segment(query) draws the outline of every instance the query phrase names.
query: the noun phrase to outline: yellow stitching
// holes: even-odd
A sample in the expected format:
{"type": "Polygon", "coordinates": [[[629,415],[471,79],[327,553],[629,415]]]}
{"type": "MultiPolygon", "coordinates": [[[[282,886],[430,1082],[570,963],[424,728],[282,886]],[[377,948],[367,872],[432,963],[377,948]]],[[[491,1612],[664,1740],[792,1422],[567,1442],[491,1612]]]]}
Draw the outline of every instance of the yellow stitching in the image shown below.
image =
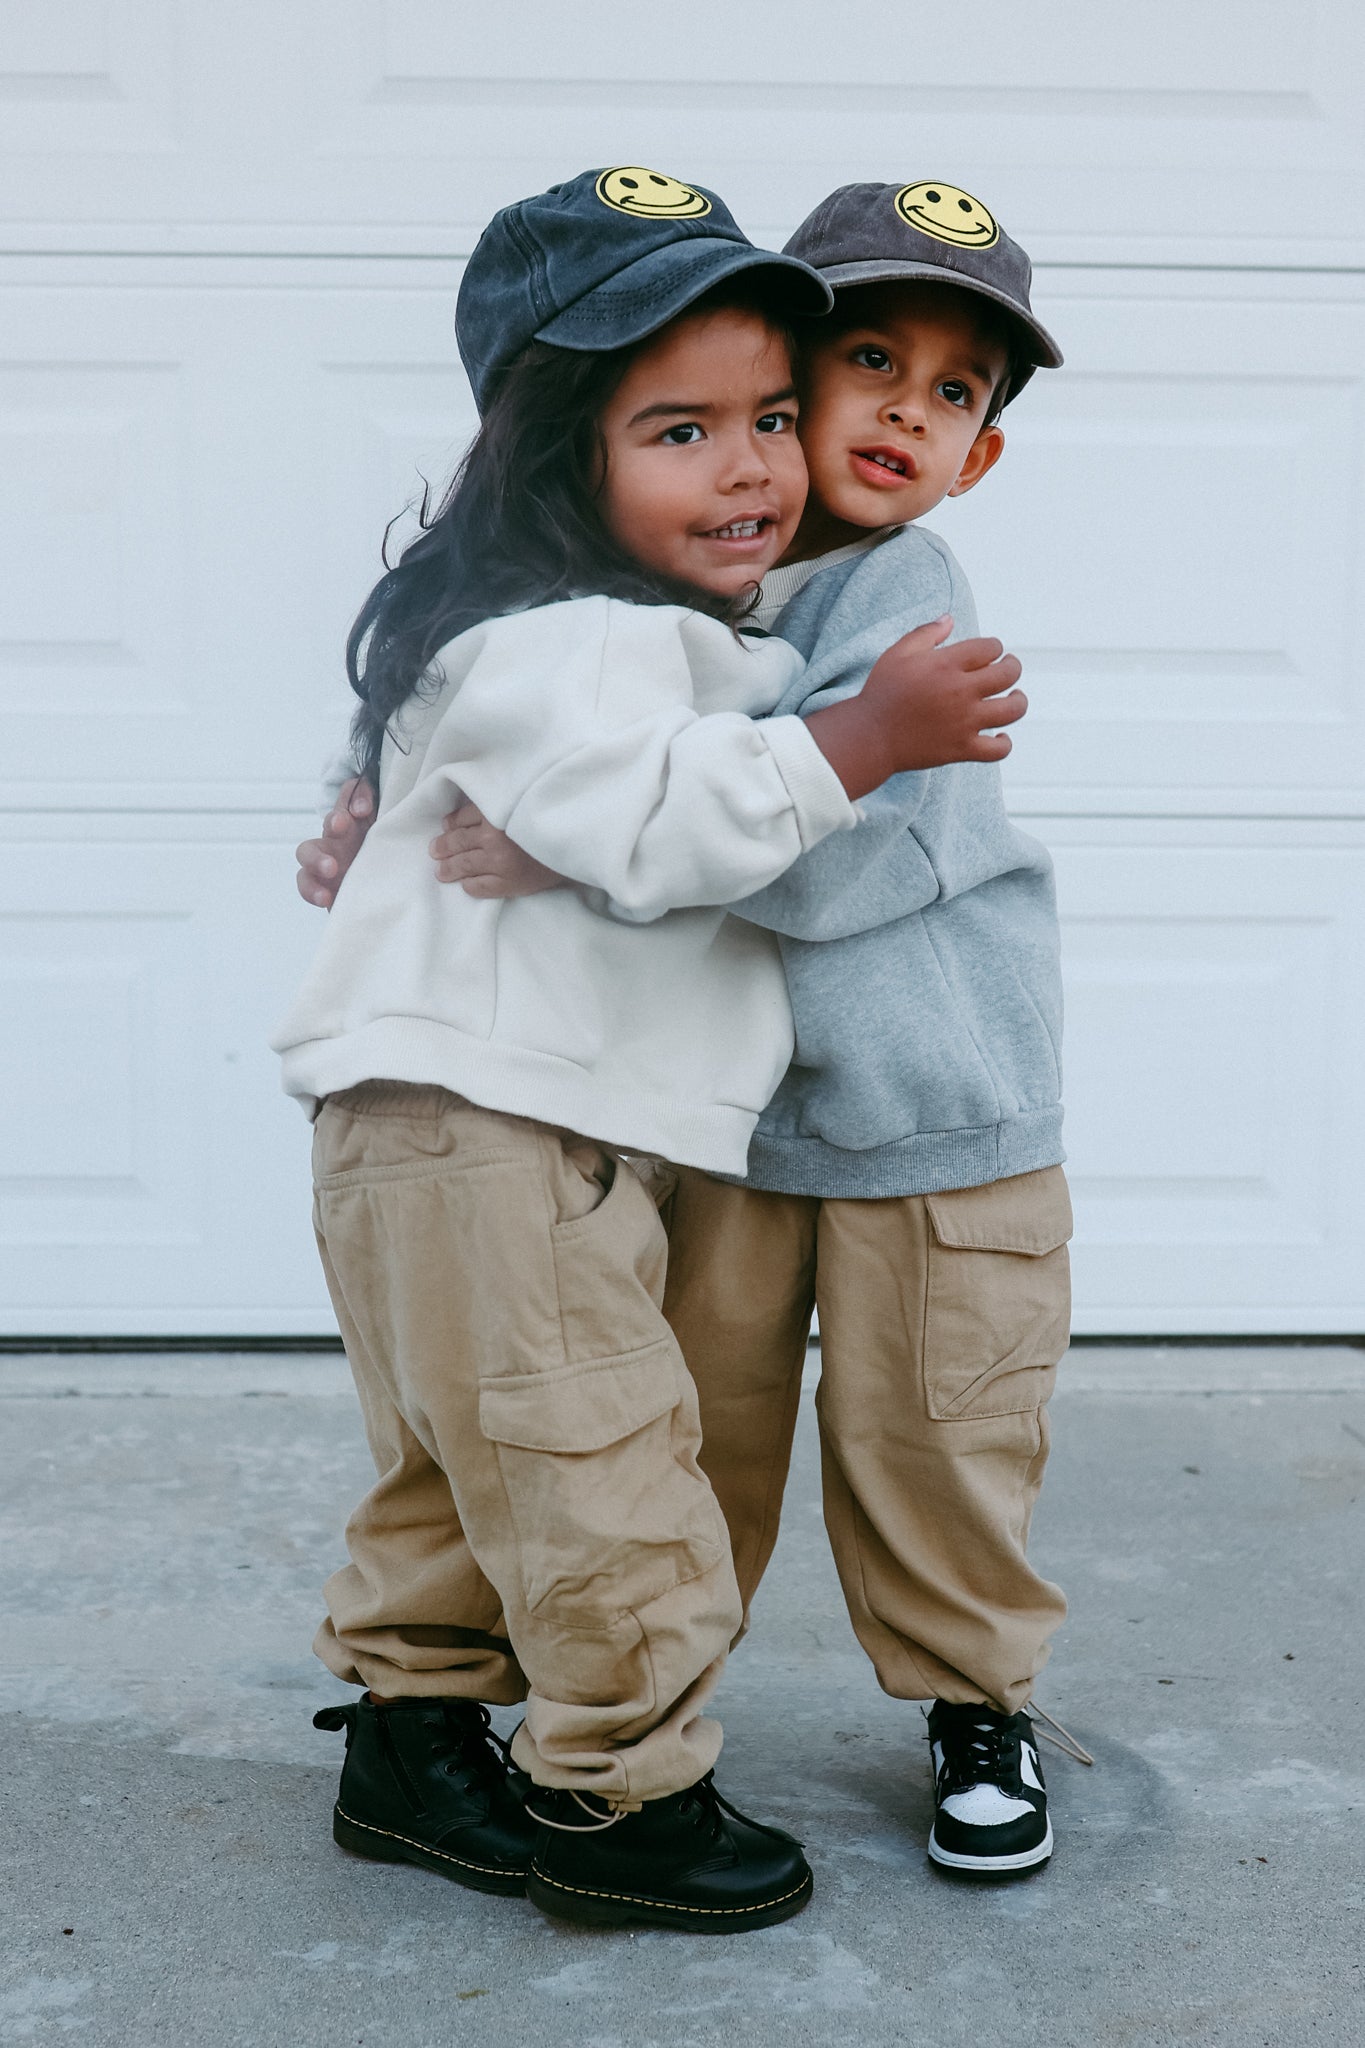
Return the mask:
{"type": "Polygon", "coordinates": [[[753,1905],[707,1908],[652,1899],[641,1895],[616,1894],[569,1885],[550,1877],[532,1863],[531,1872],[540,1882],[569,1893],[653,1908],[664,1911],[719,1916],[764,1911],[797,1895],[806,1887],[809,1877],[791,1891],[775,1899],[753,1905]]]}
{"type": "Polygon", "coordinates": [[[463,1868],[501,1876],[517,1876],[525,1874],[512,1867],[484,1866],[439,1849],[430,1844],[419,1841],[353,1818],[338,1803],[335,1810],[350,1826],[403,1843],[427,1854],[451,1861],[463,1868]]]}

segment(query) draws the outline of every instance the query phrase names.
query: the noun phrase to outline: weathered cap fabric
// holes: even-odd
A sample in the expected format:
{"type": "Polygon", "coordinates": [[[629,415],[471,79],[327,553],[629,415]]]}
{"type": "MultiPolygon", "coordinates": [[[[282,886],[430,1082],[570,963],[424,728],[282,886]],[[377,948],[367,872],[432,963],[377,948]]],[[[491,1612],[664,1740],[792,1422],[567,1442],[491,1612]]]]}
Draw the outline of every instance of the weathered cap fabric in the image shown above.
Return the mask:
{"type": "Polygon", "coordinates": [[[582,353],[604,351],[637,343],[666,324],[719,282],[743,272],[769,272],[774,309],[801,314],[824,314],[832,304],[831,290],[801,259],[755,248],[715,193],[638,165],[589,171],[497,213],[470,257],[457,299],[456,327],[459,349],[482,413],[498,373],[534,338],[582,353]]]}
{"type": "Polygon", "coordinates": [[[949,282],[994,302],[1011,315],[1021,352],[1007,397],[1014,398],[1038,366],[1059,367],[1064,359],[1055,341],[1033,314],[1030,303],[1031,263],[1023,249],[1006,234],[988,208],[972,195],[942,181],[925,178],[906,185],[858,183],[839,188],[817,207],[786,245],[785,252],[815,267],[833,289],[904,279],[949,282]]]}

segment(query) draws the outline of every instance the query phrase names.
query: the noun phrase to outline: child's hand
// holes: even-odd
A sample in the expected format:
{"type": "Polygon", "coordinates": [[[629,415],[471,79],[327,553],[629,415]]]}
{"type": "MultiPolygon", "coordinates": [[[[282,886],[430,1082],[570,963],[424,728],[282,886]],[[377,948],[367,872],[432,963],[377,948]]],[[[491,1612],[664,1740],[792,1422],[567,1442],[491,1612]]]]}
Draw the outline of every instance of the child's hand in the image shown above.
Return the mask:
{"type": "Polygon", "coordinates": [[[514,898],[571,885],[565,877],[535,860],[484,818],[475,806],[468,803],[445,818],[443,832],[429,846],[441,882],[458,882],[470,896],[485,898],[514,898]]]}
{"type": "Polygon", "coordinates": [[[945,618],[919,628],[899,640],[875,663],[859,696],[812,714],[807,725],[853,797],[865,794],[895,773],[961,762],[1001,761],[1012,749],[1009,736],[989,729],[1016,723],[1027,711],[1027,697],[1013,686],[1021,675],[1021,664],[994,639],[975,639],[944,646],[953,621],[945,618]]]}
{"type": "Polygon", "coordinates": [[[1016,723],[1028,709],[1024,692],[1012,688],[1022,671],[1017,657],[1005,653],[998,639],[979,638],[943,646],[953,621],[944,618],[902,637],[874,665],[862,695],[872,695],[886,719],[900,769],[922,769],[963,761],[1000,761],[1010,752],[1012,743],[1007,735],[985,729],[1016,723]]]}
{"type": "Polygon", "coordinates": [[[355,776],[342,785],[335,808],[324,822],[323,836],[301,843],[295,851],[298,862],[297,887],[305,902],[330,910],[347,871],[355,858],[375,817],[374,794],[366,779],[355,776]]]}

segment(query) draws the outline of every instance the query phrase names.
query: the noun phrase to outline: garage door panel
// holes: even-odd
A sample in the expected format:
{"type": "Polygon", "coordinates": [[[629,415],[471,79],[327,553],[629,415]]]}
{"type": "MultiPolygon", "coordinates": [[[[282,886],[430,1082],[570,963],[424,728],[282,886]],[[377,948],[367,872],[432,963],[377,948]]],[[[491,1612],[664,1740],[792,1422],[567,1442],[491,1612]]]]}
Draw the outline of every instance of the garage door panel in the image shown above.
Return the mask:
{"type": "Polygon", "coordinates": [[[1009,772],[1013,800],[1029,809],[1140,805],[1158,809],[1167,794],[1209,810],[1282,809],[1286,790],[1354,809],[1365,757],[1365,689],[1355,651],[1365,633],[1365,303],[1354,293],[1332,304],[1186,296],[1135,302],[1104,290],[1047,298],[1056,274],[1043,279],[1042,304],[1067,348],[1068,368],[1056,379],[1040,375],[1006,416],[1007,456],[978,490],[932,515],[970,571],[982,619],[1024,657],[1032,711],[1009,772]]]}
{"type": "Polygon", "coordinates": [[[495,207],[606,157],[652,163],[720,187],[755,232],[784,233],[831,185],[852,178],[939,175],[981,190],[1039,255],[1080,260],[1361,262],[1365,165],[1359,118],[1365,28],[1350,0],[1323,0],[1311,17],[1245,0],[1199,10],[1167,0],[1097,18],[1088,0],[1056,0],[1041,16],[993,3],[952,34],[925,16],[890,34],[884,7],[843,8],[834,34],[818,0],[738,10],[726,0],[696,0],[680,37],[674,15],[576,8],[530,0],[515,14],[434,0],[320,0],[283,9],[255,0],[209,10],[185,0],[71,0],[61,9],[6,7],[0,15],[0,152],[8,162],[3,208],[17,248],[92,247],[167,246],[266,248],[379,249],[462,251],[495,207]]]}
{"type": "Polygon", "coordinates": [[[4,1039],[0,1054],[5,1071],[23,1077],[23,1085],[11,1088],[5,1123],[5,1187],[10,1198],[146,1202],[152,1193],[148,1171],[155,1074],[151,993],[160,962],[163,919],[72,914],[53,918],[30,913],[6,919],[4,959],[0,966],[4,1039]]]}
{"type": "MultiPolygon", "coordinates": [[[[378,572],[384,524],[400,515],[390,547],[403,545],[425,479],[440,491],[475,423],[449,328],[457,266],[413,266],[428,288],[385,288],[381,265],[281,291],[262,283],[130,291],[96,285],[12,293],[7,362],[0,360],[0,517],[10,558],[22,564],[0,626],[0,721],[17,774],[51,803],[107,780],[113,801],[145,802],[148,786],[165,777],[164,792],[304,804],[349,712],[340,656],[357,603],[378,572]],[[101,343],[100,359],[74,356],[72,334],[101,343]],[[44,350],[71,359],[38,371],[44,350]]],[[[1012,798],[1025,811],[1176,805],[1212,810],[1354,809],[1365,755],[1365,684],[1353,651],[1365,637],[1365,295],[1333,303],[1184,296],[1135,304],[1100,281],[1043,303],[1070,351],[1067,373],[1037,379],[1008,420],[1007,458],[977,491],[932,516],[968,568],[983,623],[1024,654],[1033,708],[1009,768],[1012,798]]]]}
{"type": "Polygon", "coordinates": [[[184,395],[174,363],[145,360],[71,362],[54,369],[11,359],[0,364],[0,557],[5,563],[5,595],[0,620],[0,706],[20,723],[39,719],[44,748],[50,744],[50,718],[109,720],[133,714],[182,719],[190,708],[184,693],[184,560],[179,548],[155,545],[155,527],[174,537],[180,532],[184,477],[184,395]]]}
{"type": "MultiPolygon", "coordinates": [[[[472,433],[474,414],[450,330],[454,275],[440,266],[439,287],[428,292],[81,288],[11,292],[0,360],[0,550],[13,571],[0,610],[0,738],[9,771],[28,802],[313,804],[322,762],[337,749],[352,703],[344,681],[343,644],[361,598],[380,572],[385,523],[420,500],[424,476],[439,492],[472,433]],[[96,361],[74,356],[75,339],[100,349],[96,361]]],[[[393,534],[397,546],[414,530],[411,516],[393,534]]]]}
{"type": "MultiPolygon", "coordinates": [[[[136,159],[163,157],[179,149],[176,54],[181,13],[174,0],[64,0],[56,7],[5,6],[0,12],[0,158],[34,158],[33,179],[40,183],[42,165],[62,185],[69,181],[90,200],[98,190],[102,167],[91,159],[112,158],[115,167],[125,163],[138,183],[147,175],[136,159]]],[[[6,205],[6,213],[23,215],[16,191],[6,205]]]]}
{"type": "Polygon", "coordinates": [[[439,1],[77,0],[49,9],[0,4],[0,749],[11,816],[0,824],[0,1328],[19,1334],[309,1334],[333,1329],[308,1226],[308,1134],[265,1046],[321,924],[293,894],[293,855],[352,710],[341,658],[355,608],[413,524],[424,481],[440,490],[474,425],[451,329],[460,262],[494,208],[593,163],[639,161],[718,187],[757,240],[775,243],[836,183],[941,175],[983,195],[1036,259],[1036,302],[1068,358],[1007,413],[1008,456],[979,491],[933,514],[975,586],[982,623],[1024,654],[1032,706],[1007,769],[1012,803],[1057,849],[1067,939],[1069,1140],[1077,1192],[1077,1327],[1097,1332],[1359,1331],[1362,1293],[1362,882],[1365,695],[1365,9],[1337,0],[1290,12],[1254,0],[1113,10],[1062,0],[1031,16],[992,1],[965,22],[853,7],[696,1],[685,21],[528,1],[514,14],[439,1]]]}
{"type": "Polygon", "coordinates": [[[207,834],[200,820],[132,821],[112,839],[79,821],[47,818],[26,837],[12,829],[0,865],[0,1257],[4,1270],[2,1333],[309,1333],[333,1328],[309,1227],[307,1122],[279,1092],[277,1063],[265,1044],[316,941],[318,920],[292,893],[292,848],[307,820],[252,820],[207,834]]]}
{"type": "MultiPolygon", "coordinates": [[[[292,847],[307,818],[203,823],[200,819],[119,820],[91,835],[88,822],[46,818],[12,830],[3,863],[0,1065],[5,1172],[0,1178],[0,1257],[7,1271],[3,1332],[308,1334],[333,1328],[308,1229],[307,1125],[282,1096],[266,1040],[316,942],[319,921],[292,896],[292,847]]],[[[1365,994],[1358,907],[1365,884],[1365,834],[1342,828],[1125,826],[1061,819],[1043,826],[1057,856],[1066,958],[1068,1145],[1077,1204],[1077,1329],[1350,1331],[1365,1321],[1358,1251],[1365,1215],[1355,1161],[1365,1140],[1365,1113],[1349,1040],[1365,994]]]]}
{"type": "MultiPolygon", "coordinates": [[[[385,546],[392,561],[418,530],[418,511],[427,488],[434,511],[477,429],[477,412],[449,333],[447,360],[416,363],[399,359],[397,321],[386,318],[382,299],[367,310],[385,326],[388,360],[331,359],[324,365],[326,396],[339,485],[344,479],[347,553],[358,572],[349,592],[337,594],[342,608],[352,615],[382,566],[379,549],[388,522],[394,521],[385,546]]],[[[454,301],[452,284],[446,313],[454,301]]]]}
{"type": "Polygon", "coordinates": [[[1067,1007],[1067,1144],[1079,1224],[1076,1254],[1078,1329],[1350,1331],[1365,1322],[1365,1272],[1358,1257],[1365,1216],[1359,1178],[1348,1166],[1365,1137],[1365,1093],[1353,1077],[1351,1035],[1365,995],[1359,904],[1365,885],[1365,835],[1295,844],[1289,827],[1225,828],[1225,843],[1184,837],[1179,826],[1104,827],[1054,821],[1043,833],[1054,841],[1062,915],[1067,1007]]]}

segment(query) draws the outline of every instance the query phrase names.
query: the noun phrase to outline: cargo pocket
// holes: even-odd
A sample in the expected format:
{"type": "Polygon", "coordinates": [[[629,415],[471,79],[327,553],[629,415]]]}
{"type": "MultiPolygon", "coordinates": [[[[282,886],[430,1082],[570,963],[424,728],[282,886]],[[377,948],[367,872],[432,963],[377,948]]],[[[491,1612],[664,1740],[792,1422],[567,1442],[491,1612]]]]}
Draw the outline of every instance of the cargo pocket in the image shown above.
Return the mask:
{"type": "Polygon", "coordinates": [[[495,1448],[515,1533],[525,1606],[538,1619],[566,1628],[601,1629],[708,1569],[724,1554],[720,1509],[695,1463],[695,1433],[678,1414],[685,1390],[672,1341],[662,1338],[646,1351],[584,1367],[486,1380],[479,1392],[479,1428],[495,1448]]]}
{"type": "Polygon", "coordinates": [[[1065,1174],[1057,1166],[977,1188],[932,1194],[925,1198],[930,1221],[923,1356],[925,1397],[929,1416],[946,1421],[1034,1412],[1051,1391],[1056,1365],[1068,1341],[1070,1306],[1068,1242],[1073,1225],[1065,1174]]]}

